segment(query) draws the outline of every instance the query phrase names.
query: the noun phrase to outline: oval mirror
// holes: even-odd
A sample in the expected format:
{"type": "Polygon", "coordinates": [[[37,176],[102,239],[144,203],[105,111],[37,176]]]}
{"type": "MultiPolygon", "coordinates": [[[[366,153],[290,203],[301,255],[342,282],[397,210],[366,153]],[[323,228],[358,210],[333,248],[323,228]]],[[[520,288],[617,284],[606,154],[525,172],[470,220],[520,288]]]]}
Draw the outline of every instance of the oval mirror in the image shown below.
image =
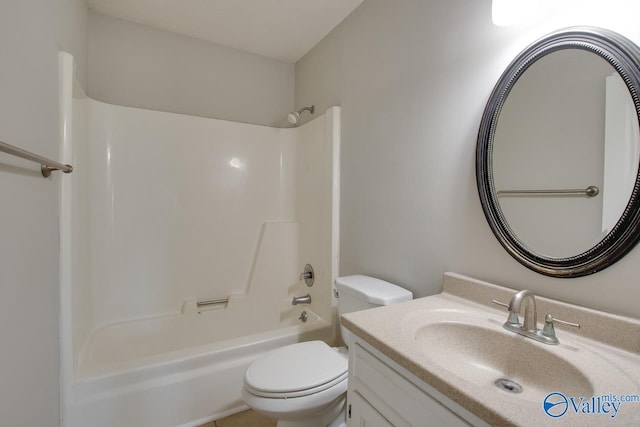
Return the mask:
{"type": "Polygon", "coordinates": [[[549,35],[532,44],[514,59],[496,84],[484,112],[478,136],[476,163],[477,184],[484,212],[492,230],[502,245],[515,259],[532,270],[554,277],[579,277],[599,271],[617,261],[633,247],[640,237],[640,179],[638,175],[640,160],[640,48],[623,36],[603,29],[581,27],[563,30],[549,35]]]}

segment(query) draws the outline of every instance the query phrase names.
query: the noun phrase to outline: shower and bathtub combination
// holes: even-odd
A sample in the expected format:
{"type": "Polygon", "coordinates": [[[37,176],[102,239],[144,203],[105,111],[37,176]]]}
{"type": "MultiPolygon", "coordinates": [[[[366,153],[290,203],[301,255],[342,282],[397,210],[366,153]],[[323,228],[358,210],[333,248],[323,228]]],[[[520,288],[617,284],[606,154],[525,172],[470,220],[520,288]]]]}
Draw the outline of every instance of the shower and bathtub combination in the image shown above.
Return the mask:
{"type": "Polygon", "coordinates": [[[73,58],[61,53],[61,148],[63,162],[74,164],[74,174],[61,176],[60,224],[62,412],[64,426],[195,426],[246,408],[240,397],[245,369],[265,351],[304,340],[321,339],[330,343],[335,339],[337,324],[333,282],[337,274],[340,109],[334,106],[300,127],[282,129],[105,104],[86,97],[73,77],[73,58]],[[314,284],[309,287],[304,279],[305,264],[313,266],[314,284]],[[292,305],[292,298],[310,294],[310,303],[292,305]]]}

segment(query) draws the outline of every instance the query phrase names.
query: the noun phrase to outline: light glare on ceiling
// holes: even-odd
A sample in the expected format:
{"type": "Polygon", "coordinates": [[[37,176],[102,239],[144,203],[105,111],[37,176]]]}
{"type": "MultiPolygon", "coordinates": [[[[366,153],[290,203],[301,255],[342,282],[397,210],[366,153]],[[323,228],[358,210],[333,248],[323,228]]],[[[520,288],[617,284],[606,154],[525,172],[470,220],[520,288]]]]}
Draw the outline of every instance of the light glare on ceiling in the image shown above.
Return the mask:
{"type": "Polygon", "coordinates": [[[556,26],[587,25],[601,26],[605,27],[617,23],[624,23],[640,12],[640,0],[492,0],[492,20],[495,26],[511,26],[541,22],[552,23],[556,26]]]}
{"type": "Polygon", "coordinates": [[[532,21],[544,15],[545,10],[548,5],[544,0],[492,0],[492,20],[495,25],[500,26],[510,26],[532,21]]]}

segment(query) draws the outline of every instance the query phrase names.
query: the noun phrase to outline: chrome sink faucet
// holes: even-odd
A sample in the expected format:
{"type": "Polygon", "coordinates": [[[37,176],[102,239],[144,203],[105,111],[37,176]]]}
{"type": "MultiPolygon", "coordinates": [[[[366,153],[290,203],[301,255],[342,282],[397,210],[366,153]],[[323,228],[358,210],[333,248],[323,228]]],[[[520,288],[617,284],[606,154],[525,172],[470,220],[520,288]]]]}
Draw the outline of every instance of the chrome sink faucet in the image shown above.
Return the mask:
{"type": "Polygon", "coordinates": [[[511,313],[515,314],[515,318],[517,319],[518,314],[521,313],[521,306],[524,305],[524,322],[521,327],[526,330],[533,331],[537,330],[537,313],[535,295],[530,290],[523,290],[516,293],[511,300],[508,307],[510,314],[509,320],[514,318],[511,313]]]}
{"type": "Polygon", "coordinates": [[[503,327],[508,330],[543,343],[555,345],[559,343],[554,327],[554,321],[574,327],[580,328],[579,324],[568,322],[558,319],[553,318],[550,314],[545,315],[545,327],[541,330],[537,328],[537,311],[536,307],[535,294],[528,290],[523,290],[514,294],[509,304],[507,304],[494,300],[492,302],[505,307],[509,310],[509,316],[503,327]],[[519,320],[519,315],[522,311],[523,304],[524,306],[524,322],[521,324],[519,320]]]}

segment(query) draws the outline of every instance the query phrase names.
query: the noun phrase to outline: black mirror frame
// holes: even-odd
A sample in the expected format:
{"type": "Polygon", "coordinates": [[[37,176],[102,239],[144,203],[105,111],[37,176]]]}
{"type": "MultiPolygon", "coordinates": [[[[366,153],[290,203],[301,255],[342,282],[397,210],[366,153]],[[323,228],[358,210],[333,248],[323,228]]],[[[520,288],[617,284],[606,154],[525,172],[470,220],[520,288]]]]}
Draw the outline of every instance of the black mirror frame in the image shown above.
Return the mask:
{"type": "Polygon", "coordinates": [[[549,34],[530,45],[513,60],[499,79],[491,94],[483,114],[478,136],[476,152],[476,178],[480,199],[484,213],[493,232],[505,250],[519,262],[528,268],[544,275],[562,278],[580,277],[597,272],[615,263],[633,248],[640,238],[640,172],[636,177],[634,188],[626,208],[615,226],[602,240],[589,250],[574,256],[563,258],[552,258],[535,253],[524,244],[511,230],[498,204],[493,178],[492,157],[495,130],[502,107],[513,86],[521,75],[537,60],[546,55],[562,49],[581,49],[597,54],[615,68],[625,82],[635,106],[640,124],[640,48],[626,38],[612,31],[591,27],[572,27],[549,34]]]}

